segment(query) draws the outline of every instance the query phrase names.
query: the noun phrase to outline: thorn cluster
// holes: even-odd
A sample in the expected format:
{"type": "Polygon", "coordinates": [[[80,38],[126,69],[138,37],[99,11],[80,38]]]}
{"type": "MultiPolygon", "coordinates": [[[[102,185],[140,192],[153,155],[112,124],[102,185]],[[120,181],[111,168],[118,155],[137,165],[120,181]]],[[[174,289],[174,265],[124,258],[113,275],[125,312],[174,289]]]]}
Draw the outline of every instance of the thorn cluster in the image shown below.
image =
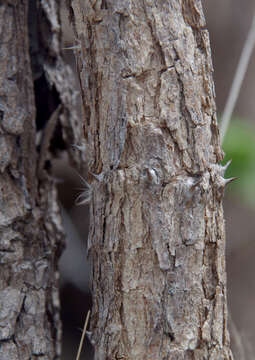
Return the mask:
{"type": "Polygon", "coordinates": [[[83,190],[78,196],[75,202],[77,206],[78,205],[85,205],[89,203],[90,203],[92,196],[92,186],[80,175],[79,175],[82,181],[85,186],[85,191],[83,188],[83,190]]]}

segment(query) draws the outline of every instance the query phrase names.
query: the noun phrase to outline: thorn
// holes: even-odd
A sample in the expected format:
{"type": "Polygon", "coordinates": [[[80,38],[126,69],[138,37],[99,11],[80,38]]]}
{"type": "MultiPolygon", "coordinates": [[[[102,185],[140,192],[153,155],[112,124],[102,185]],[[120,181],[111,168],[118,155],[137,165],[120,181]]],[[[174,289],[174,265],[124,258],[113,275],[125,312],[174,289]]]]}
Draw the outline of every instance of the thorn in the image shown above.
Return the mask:
{"type": "Polygon", "coordinates": [[[89,204],[91,200],[91,189],[89,188],[85,190],[80,194],[79,194],[75,201],[75,203],[77,206],[89,204]]]}
{"type": "Polygon", "coordinates": [[[92,196],[92,186],[86,181],[84,177],[80,175],[77,171],[75,171],[81,180],[84,185],[85,188],[82,188],[83,191],[79,194],[75,202],[75,204],[79,206],[80,205],[84,205],[88,204],[91,200],[92,196]]]}
{"type": "Polygon", "coordinates": [[[74,49],[80,50],[81,49],[81,45],[75,45],[73,46],[61,48],[64,50],[76,50],[74,49]]]}
{"type": "Polygon", "coordinates": [[[95,341],[93,341],[92,336],[92,334],[93,336],[92,331],[86,331],[86,335],[92,346],[93,345],[94,346],[95,345],[95,341]]]}
{"type": "Polygon", "coordinates": [[[223,180],[224,184],[224,186],[225,186],[234,181],[238,179],[238,177],[231,177],[233,178],[225,179],[223,180]]]}
{"type": "Polygon", "coordinates": [[[84,185],[89,188],[90,186],[90,184],[86,181],[84,177],[78,173],[79,172],[75,170],[76,173],[79,177],[84,185]]]}
{"type": "Polygon", "coordinates": [[[221,170],[223,176],[224,175],[226,171],[232,162],[232,159],[231,159],[223,166],[221,166],[221,170]]]}
{"type": "Polygon", "coordinates": [[[90,175],[91,174],[97,181],[101,182],[103,179],[104,175],[105,174],[101,173],[98,175],[91,173],[93,172],[88,171],[90,175]]]}
{"type": "Polygon", "coordinates": [[[85,151],[86,149],[86,145],[85,144],[81,145],[72,144],[73,147],[78,149],[80,151],[85,151]]]}

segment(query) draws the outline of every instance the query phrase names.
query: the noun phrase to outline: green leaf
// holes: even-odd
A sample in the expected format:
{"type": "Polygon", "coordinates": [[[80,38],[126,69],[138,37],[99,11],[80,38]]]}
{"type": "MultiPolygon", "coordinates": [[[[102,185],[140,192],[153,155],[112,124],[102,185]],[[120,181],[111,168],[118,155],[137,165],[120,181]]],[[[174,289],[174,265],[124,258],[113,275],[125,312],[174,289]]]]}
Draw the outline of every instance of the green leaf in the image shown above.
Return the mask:
{"type": "Polygon", "coordinates": [[[243,201],[255,207],[255,126],[246,120],[237,118],[231,120],[230,126],[226,135],[223,145],[223,149],[225,153],[225,157],[223,163],[224,165],[228,160],[232,159],[232,162],[227,171],[225,176],[226,178],[233,177],[238,177],[238,180],[228,186],[228,190],[231,194],[239,195],[243,201]]]}

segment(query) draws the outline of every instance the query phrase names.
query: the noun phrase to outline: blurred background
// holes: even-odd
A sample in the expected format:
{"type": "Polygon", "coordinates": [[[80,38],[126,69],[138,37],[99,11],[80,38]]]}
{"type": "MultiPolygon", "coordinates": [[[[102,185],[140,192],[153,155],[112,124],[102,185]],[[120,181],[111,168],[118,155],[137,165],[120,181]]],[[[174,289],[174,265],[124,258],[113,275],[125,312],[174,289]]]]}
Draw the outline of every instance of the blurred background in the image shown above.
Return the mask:
{"type": "MultiPolygon", "coordinates": [[[[231,323],[230,327],[235,358],[239,360],[253,360],[255,356],[255,242],[254,234],[255,226],[255,73],[255,51],[251,58],[249,65],[234,112],[230,127],[225,138],[223,146],[226,155],[223,163],[232,158],[232,163],[228,170],[227,177],[238,177],[238,180],[230,184],[226,192],[224,204],[226,224],[227,250],[228,300],[231,318],[231,323]]],[[[64,335],[62,360],[75,359],[86,315],[91,306],[91,298],[89,292],[89,264],[86,255],[86,235],[89,227],[89,217],[88,206],[76,206],[75,201],[83,184],[78,174],[68,164],[65,158],[56,160],[55,167],[55,173],[57,177],[64,180],[59,184],[59,196],[64,218],[67,235],[67,247],[61,259],[60,267],[61,275],[61,293],[63,328],[64,335]]],[[[239,58],[250,27],[255,9],[254,0],[204,0],[203,4],[210,36],[215,73],[216,97],[219,121],[225,105],[239,58]]],[[[72,30],[68,22],[67,14],[63,4],[62,18],[63,30],[63,47],[74,46],[75,42],[72,30]]],[[[84,360],[93,358],[92,348],[87,338],[81,357],[84,360]]],[[[72,51],[64,50],[66,60],[74,70],[76,75],[75,59],[72,51]]]]}

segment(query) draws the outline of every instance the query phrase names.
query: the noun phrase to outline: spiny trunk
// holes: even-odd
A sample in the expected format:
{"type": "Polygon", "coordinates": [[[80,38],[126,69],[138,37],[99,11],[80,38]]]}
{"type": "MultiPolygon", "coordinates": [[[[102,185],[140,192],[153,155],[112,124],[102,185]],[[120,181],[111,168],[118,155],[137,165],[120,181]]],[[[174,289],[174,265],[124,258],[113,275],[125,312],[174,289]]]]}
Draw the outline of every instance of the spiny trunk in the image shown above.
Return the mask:
{"type": "Polygon", "coordinates": [[[92,193],[90,237],[89,247],[93,262],[93,310],[91,324],[92,340],[95,345],[95,359],[232,359],[227,326],[226,280],[225,267],[225,242],[222,200],[225,185],[224,170],[218,163],[223,157],[219,143],[209,38],[200,1],[154,1],[122,1],[114,0],[86,2],[71,0],[72,15],[80,48],[77,59],[81,85],[89,166],[92,193]]]}
{"type": "Polygon", "coordinates": [[[0,2],[0,22],[1,26],[0,39],[1,48],[0,65],[0,115],[1,119],[0,142],[0,353],[0,359],[9,360],[25,360],[39,358],[46,360],[59,359],[61,346],[61,328],[59,314],[58,281],[57,262],[63,243],[63,234],[55,184],[50,174],[49,166],[52,155],[49,149],[56,151],[71,131],[67,120],[74,102],[69,86],[72,86],[70,72],[64,65],[60,55],[60,30],[58,18],[59,6],[54,0],[36,1],[21,1],[9,0],[0,2]],[[41,142],[36,140],[36,130],[42,132],[41,142]],[[54,145],[50,140],[54,136],[54,145]]]}

